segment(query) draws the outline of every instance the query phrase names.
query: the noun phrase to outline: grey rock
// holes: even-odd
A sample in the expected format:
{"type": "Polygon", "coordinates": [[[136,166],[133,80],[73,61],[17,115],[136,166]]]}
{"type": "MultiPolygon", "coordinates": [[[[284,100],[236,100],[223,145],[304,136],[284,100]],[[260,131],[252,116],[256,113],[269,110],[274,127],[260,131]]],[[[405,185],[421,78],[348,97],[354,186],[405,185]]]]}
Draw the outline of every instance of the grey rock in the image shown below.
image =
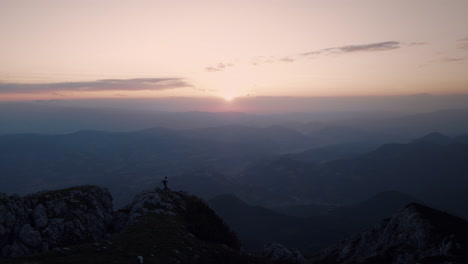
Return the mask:
{"type": "Polygon", "coordinates": [[[15,257],[30,254],[31,252],[27,247],[19,242],[15,241],[12,245],[9,245],[3,248],[1,254],[2,252],[2,256],[13,257],[15,257]]]}
{"type": "Polygon", "coordinates": [[[10,196],[10,198],[16,200],[21,199],[21,196],[17,194],[14,194],[10,196]]]}
{"type": "Polygon", "coordinates": [[[36,248],[41,244],[42,240],[42,238],[39,232],[35,230],[28,224],[27,224],[25,225],[24,225],[19,234],[19,238],[22,243],[30,248],[36,248]]]}
{"type": "Polygon", "coordinates": [[[5,205],[1,205],[0,203],[0,224],[4,224],[6,220],[7,209],[6,209],[5,205]]]}
{"type": "Polygon", "coordinates": [[[7,234],[7,236],[0,236],[0,256],[20,256],[42,251],[68,244],[86,240],[89,241],[102,239],[107,233],[112,223],[113,218],[112,197],[107,189],[94,186],[80,186],[61,190],[37,193],[23,197],[18,196],[5,198],[0,205],[0,223],[3,229],[0,229],[1,233],[7,234]],[[68,222],[64,219],[74,219],[68,222]]]}
{"type": "Polygon", "coordinates": [[[437,260],[437,263],[465,263],[468,259],[468,246],[466,242],[468,235],[468,222],[462,219],[428,207],[414,203],[407,206],[391,218],[383,221],[367,231],[360,234],[352,240],[342,242],[324,251],[313,258],[311,263],[335,263],[340,264],[363,263],[413,264],[422,263],[436,263],[431,261],[437,260]]]}
{"type": "Polygon", "coordinates": [[[45,208],[42,204],[40,204],[35,207],[33,212],[32,214],[34,222],[35,227],[37,228],[41,228],[47,225],[48,219],[45,208]]]}
{"type": "MultiPolygon", "coordinates": [[[[178,196],[174,193],[170,192],[165,192],[157,188],[149,191],[144,191],[137,195],[131,204],[124,208],[130,213],[127,213],[128,221],[127,219],[126,225],[133,223],[138,217],[148,214],[156,214],[169,215],[173,216],[177,215],[177,211],[181,209],[185,206],[183,200],[178,196]],[[175,204],[180,207],[181,208],[176,208],[175,204]]],[[[123,215],[118,216],[120,221],[125,218],[123,215]]]]}
{"type": "Polygon", "coordinates": [[[307,262],[306,261],[302,254],[296,249],[289,249],[278,243],[269,243],[264,245],[263,252],[263,256],[268,259],[275,262],[285,262],[297,264],[304,264],[307,262]]]}

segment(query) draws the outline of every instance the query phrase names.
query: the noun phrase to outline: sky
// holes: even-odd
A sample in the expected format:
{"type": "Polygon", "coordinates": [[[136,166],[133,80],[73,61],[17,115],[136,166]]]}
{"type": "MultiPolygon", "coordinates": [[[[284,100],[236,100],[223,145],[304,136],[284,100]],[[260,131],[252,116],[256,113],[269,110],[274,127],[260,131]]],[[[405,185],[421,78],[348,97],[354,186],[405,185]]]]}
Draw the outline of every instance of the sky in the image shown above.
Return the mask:
{"type": "Polygon", "coordinates": [[[468,94],[468,0],[358,0],[354,1],[248,0],[217,1],[205,0],[132,1],[60,0],[0,0],[0,101],[113,98],[210,97],[223,99],[227,102],[250,97],[311,97],[392,96],[422,94],[468,94]]]}

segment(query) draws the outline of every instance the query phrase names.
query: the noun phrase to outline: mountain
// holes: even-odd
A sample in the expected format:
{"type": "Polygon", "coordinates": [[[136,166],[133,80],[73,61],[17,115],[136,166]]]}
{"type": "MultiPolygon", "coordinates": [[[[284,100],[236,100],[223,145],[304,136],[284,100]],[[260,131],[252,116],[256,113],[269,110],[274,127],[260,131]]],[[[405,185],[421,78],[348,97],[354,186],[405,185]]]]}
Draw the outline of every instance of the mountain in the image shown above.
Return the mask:
{"type": "Polygon", "coordinates": [[[296,248],[306,254],[312,254],[317,252],[330,244],[337,242],[370,227],[376,222],[393,215],[401,208],[410,203],[419,200],[407,194],[396,192],[383,192],[375,195],[359,203],[350,206],[333,208],[315,205],[292,206],[288,209],[284,207],[273,209],[250,205],[232,194],[220,195],[208,201],[209,206],[215,210],[238,235],[246,249],[253,252],[259,252],[263,244],[270,242],[276,242],[296,248]],[[343,224],[343,219],[347,220],[343,224]]]}
{"type": "Polygon", "coordinates": [[[360,234],[350,240],[342,242],[325,250],[312,258],[311,264],[344,264],[353,263],[360,264],[368,263],[395,264],[438,263],[468,263],[468,222],[462,219],[417,203],[411,203],[392,217],[384,220],[371,229],[360,234]]]}
{"type": "Polygon", "coordinates": [[[274,210],[283,214],[305,218],[315,217],[319,216],[340,219],[347,219],[347,223],[351,227],[350,230],[365,228],[379,220],[390,216],[397,212],[402,207],[412,202],[419,202],[420,200],[410,195],[401,192],[391,191],[378,193],[365,200],[346,206],[338,206],[314,204],[295,205],[272,208],[274,210]]]}
{"type": "MultiPolygon", "coordinates": [[[[388,134],[401,136],[407,140],[436,131],[449,135],[455,135],[465,133],[468,131],[468,109],[466,108],[454,109],[445,109],[423,113],[408,114],[397,116],[395,115],[382,118],[366,119],[345,119],[336,123],[336,125],[343,126],[353,127],[376,132],[382,132],[388,134]]],[[[330,122],[327,126],[331,126],[330,122]]]]}
{"type": "Polygon", "coordinates": [[[284,157],[297,160],[306,161],[323,162],[335,160],[340,159],[348,159],[353,158],[372,151],[381,145],[381,143],[371,142],[356,142],[352,143],[347,143],[328,145],[320,147],[313,148],[302,152],[289,154],[285,154],[284,157]]]}
{"type": "Polygon", "coordinates": [[[398,212],[403,207],[408,204],[415,202],[420,202],[420,200],[410,195],[401,192],[393,191],[387,191],[385,192],[378,193],[365,200],[349,206],[344,207],[340,207],[333,209],[329,212],[328,217],[339,219],[347,219],[347,224],[352,232],[358,232],[367,229],[373,224],[383,219],[391,216],[398,212]]]}
{"type": "Polygon", "coordinates": [[[271,191],[287,196],[295,197],[299,200],[304,202],[308,201],[325,204],[351,204],[365,199],[379,192],[396,191],[415,196],[430,204],[457,214],[467,216],[465,209],[468,201],[468,197],[464,191],[468,188],[468,162],[468,144],[462,141],[464,137],[454,137],[453,143],[443,144],[419,140],[405,144],[385,144],[371,152],[353,158],[329,161],[320,163],[311,161],[293,159],[289,156],[284,156],[261,163],[255,163],[245,169],[238,181],[258,186],[262,186],[271,191]]]}
{"type": "Polygon", "coordinates": [[[13,197],[3,195],[0,201],[0,220],[1,224],[0,247],[2,255],[15,258],[0,258],[1,263],[168,263],[269,263],[264,259],[250,256],[240,251],[240,243],[236,236],[210,208],[198,198],[181,192],[166,191],[157,189],[145,191],[136,196],[133,202],[116,212],[112,212],[112,198],[106,189],[93,186],[82,186],[61,190],[44,192],[24,197],[13,197]]]}
{"type": "MultiPolygon", "coordinates": [[[[250,126],[262,127],[281,122],[285,118],[280,118],[273,116],[258,116],[253,114],[236,112],[203,112],[187,110],[181,112],[180,108],[175,111],[166,111],[157,108],[163,103],[157,100],[153,102],[140,100],[136,102],[118,102],[118,100],[105,100],[98,102],[100,100],[90,100],[88,106],[85,101],[81,100],[74,102],[66,100],[51,101],[21,102],[0,102],[0,120],[2,120],[2,127],[0,127],[0,134],[35,133],[62,134],[70,133],[80,130],[130,131],[139,130],[155,127],[164,127],[177,130],[211,127],[239,124],[250,126]],[[132,105],[143,106],[147,107],[132,107],[132,105]]],[[[183,98],[178,98],[182,101],[168,103],[172,106],[177,105],[185,105],[183,98]]],[[[171,99],[178,101],[176,97],[171,99]]]]}
{"type": "Polygon", "coordinates": [[[209,206],[237,233],[243,245],[251,252],[259,253],[262,249],[263,245],[268,242],[275,242],[290,246],[298,249],[302,252],[308,254],[312,252],[316,252],[324,247],[345,237],[350,234],[343,231],[342,225],[330,219],[324,218],[314,218],[306,219],[289,216],[278,213],[263,207],[250,205],[244,202],[233,195],[220,195],[208,201],[209,206]]]}
{"type": "Polygon", "coordinates": [[[437,132],[434,132],[427,135],[417,139],[412,142],[418,143],[419,142],[424,142],[433,143],[441,145],[446,145],[452,142],[452,138],[437,132]]]}
{"type": "Polygon", "coordinates": [[[293,198],[268,191],[263,188],[239,183],[234,180],[236,179],[227,179],[223,174],[207,170],[197,170],[181,174],[180,174],[170,178],[170,184],[171,189],[185,191],[207,200],[222,194],[231,193],[244,200],[256,205],[267,206],[286,204],[290,204],[296,202],[293,198]]]}
{"type": "Polygon", "coordinates": [[[288,146],[280,142],[290,143],[296,141],[295,145],[288,145],[295,150],[304,139],[296,132],[276,127],[263,129],[255,128],[224,128],[223,127],[193,131],[178,131],[162,128],[157,128],[128,132],[80,131],[75,133],[59,135],[25,134],[0,135],[0,191],[25,194],[46,189],[62,188],[82,184],[96,184],[106,186],[114,193],[117,204],[121,205],[129,201],[131,197],[149,185],[155,185],[165,176],[179,175],[196,170],[223,171],[226,176],[236,173],[252,161],[268,155],[285,151],[288,146]],[[228,136],[234,133],[238,140],[230,140],[228,136]],[[227,132],[217,137],[213,136],[221,131],[227,132]],[[244,135],[238,131],[245,131],[244,135]],[[29,182],[26,186],[23,182],[29,182]]]}
{"type": "Polygon", "coordinates": [[[433,132],[423,137],[417,139],[412,142],[416,142],[414,143],[423,142],[432,143],[440,145],[457,144],[468,144],[468,136],[466,135],[461,135],[453,137],[450,137],[437,132],[433,132]]]}

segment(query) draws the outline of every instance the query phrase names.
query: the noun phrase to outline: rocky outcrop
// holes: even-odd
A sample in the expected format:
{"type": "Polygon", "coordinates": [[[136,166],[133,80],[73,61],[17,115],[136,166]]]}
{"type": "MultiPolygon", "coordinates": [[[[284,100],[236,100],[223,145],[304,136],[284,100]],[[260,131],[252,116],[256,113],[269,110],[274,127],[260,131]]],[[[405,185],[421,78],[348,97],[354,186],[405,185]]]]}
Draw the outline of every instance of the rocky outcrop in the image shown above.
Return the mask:
{"type": "Polygon", "coordinates": [[[158,214],[175,216],[179,213],[185,212],[187,207],[187,196],[180,193],[160,190],[161,189],[154,189],[141,192],[134,198],[133,202],[115,213],[115,229],[118,230],[135,222],[139,217],[150,214],[158,214]]]}
{"type": "Polygon", "coordinates": [[[137,195],[132,203],[115,213],[113,231],[120,232],[124,227],[129,226],[140,221],[146,216],[161,216],[177,218],[186,223],[185,227],[188,234],[206,242],[217,243],[223,244],[234,249],[240,249],[240,243],[236,236],[216,213],[201,200],[198,197],[181,192],[174,192],[157,188],[152,190],[144,191],[137,195]]]}
{"type": "Polygon", "coordinates": [[[36,253],[57,247],[62,247],[86,241],[95,241],[104,237],[112,224],[112,197],[107,189],[94,186],[81,186],[62,190],[43,192],[24,197],[0,195],[0,256],[6,256],[11,257],[36,253]]]}
{"type": "Polygon", "coordinates": [[[312,263],[317,264],[333,263],[340,264],[363,263],[397,264],[436,263],[468,263],[468,222],[462,219],[434,209],[415,203],[411,203],[391,218],[383,221],[370,230],[359,235],[352,240],[343,242],[326,250],[313,258],[312,263]]]}
{"type": "Polygon", "coordinates": [[[303,264],[308,263],[298,249],[289,249],[280,244],[276,243],[269,243],[264,245],[263,252],[263,257],[264,257],[274,262],[286,263],[297,264],[303,264]]]}

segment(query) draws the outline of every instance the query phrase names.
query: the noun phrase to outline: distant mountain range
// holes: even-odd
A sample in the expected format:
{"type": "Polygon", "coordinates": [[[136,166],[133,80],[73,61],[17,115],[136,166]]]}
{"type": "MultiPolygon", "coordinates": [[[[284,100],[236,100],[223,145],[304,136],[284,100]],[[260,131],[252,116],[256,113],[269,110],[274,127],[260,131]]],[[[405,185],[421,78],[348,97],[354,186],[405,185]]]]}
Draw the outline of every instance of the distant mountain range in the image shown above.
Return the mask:
{"type": "Polygon", "coordinates": [[[116,192],[129,192],[133,195],[149,183],[156,184],[165,176],[172,176],[198,170],[221,171],[228,175],[236,173],[252,161],[268,155],[307,146],[308,142],[305,137],[296,132],[276,127],[264,128],[249,128],[232,126],[188,131],[177,131],[161,128],[129,132],[80,131],[72,134],[56,135],[20,134],[0,136],[0,175],[1,191],[26,193],[47,188],[56,188],[85,183],[101,184],[109,187],[116,192]]]}
{"type": "Polygon", "coordinates": [[[300,197],[304,200],[326,203],[348,203],[352,201],[359,201],[379,192],[395,190],[414,195],[429,203],[461,215],[468,216],[465,209],[468,201],[468,196],[462,191],[468,189],[468,141],[466,136],[452,138],[437,134],[431,134],[407,144],[385,144],[373,151],[353,158],[337,160],[321,163],[305,160],[292,155],[286,155],[272,160],[255,163],[245,170],[243,176],[239,179],[244,183],[263,187],[271,191],[290,196],[300,197]]]}
{"type": "MultiPolygon", "coordinates": [[[[322,111],[268,114],[256,114],[236,112],[204,112],[194,111],[176,112],[157,110],[160,102],[154,102],[142,101],[130,103],[123,102],[119,104],[117,100],[106,102],[71,102],[57,100],[56,101],[18,102],[6,102],[0,103],[0,119],[2,123],[0,134],[27,133],[47,133],[51,134],[70,133],[80,130],[133,131],[156,127],[163,127],[179,130],[186,130],[211,127],[237,125],[255,127],[266,127],[274,125],[280,125],[307,134],[316,130],[331,127],[346,127],[401,137],[406,140],[435,131],[450,135],[454,135],[468,132],[467,118],[468,114],[468,109],[455,109],[441,110],[423,113],[417,112],[397,112],[405,110],[393,107],[388,109],[397,109],[396,112],[372,110],[364,111],[322,111]],[[145,105],[148,107],[133,107],[145,105]]],[[[176,104],[183,105],[183,98],[178,101],[175,97],[176,104]]]]}
{"type": "MultiPolygon", "coordinates": [[[[109,187],[115,195],[120,205],[149,184],[157,184],[163,176],[186,175],[195,171],[207,171],[217,174],[221,173],[227,178],[234,178],[253,162],[276,157],[285,153],[297,152],[326,144],[332,141],[333,136],[321,132],[311,135],[306,135],[290,129],[279,126],[260,128],[230,125],[216,127],[186,130],[173,130],[165,128],[156,128],[130,132],[81,131],[70,134],[53,135],[35,134],[16,134],[0,136],[0,191],[26,193],[48,188],[58,188],[88,183],[100,184],[109,187]]],[[[345,132],[341,133],[336,132],[338,142],[350,145],[330,147],[330,157],[337,157],[342,149],[355,153],[367,148],[369,144],[377,144],[375,140],[370,143],[354,142],[361,132],[356,131],[346,139],[345,132]]],[[[361,141],[368,137],[368,133],[362,132],[361,141]]],[[[385,142],[385,137],[380,137],[381,142],[385,142]]],[[[188,185],[180,183],[180,188],[188,185]]],[[[186,176],[178,179],[188,179],[186,176]]]]}

